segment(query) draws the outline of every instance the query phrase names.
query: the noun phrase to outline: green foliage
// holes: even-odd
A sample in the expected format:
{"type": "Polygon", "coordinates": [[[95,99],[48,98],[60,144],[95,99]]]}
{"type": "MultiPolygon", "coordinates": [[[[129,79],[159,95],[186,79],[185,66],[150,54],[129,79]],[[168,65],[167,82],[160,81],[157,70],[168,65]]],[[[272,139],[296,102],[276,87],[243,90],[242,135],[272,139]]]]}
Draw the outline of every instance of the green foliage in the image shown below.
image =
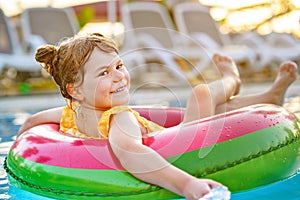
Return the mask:
{"type": "Polygon", "coordinates": [[[81,28],[85,26],[84,25],[93,20],[95,16],[95,11],[93,7],[91,6],[87,6],[83,8],[80,12],[78,16],[78,18],[79,24],[81,28]]]}

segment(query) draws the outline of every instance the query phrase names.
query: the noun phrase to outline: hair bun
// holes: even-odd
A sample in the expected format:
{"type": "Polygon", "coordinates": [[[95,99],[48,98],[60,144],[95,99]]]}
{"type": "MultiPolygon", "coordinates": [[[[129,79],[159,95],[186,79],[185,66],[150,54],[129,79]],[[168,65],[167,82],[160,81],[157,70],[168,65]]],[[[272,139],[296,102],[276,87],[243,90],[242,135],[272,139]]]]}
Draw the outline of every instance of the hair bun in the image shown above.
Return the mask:
{"type": "Polygon", "coordinates": [[[56,63],[57,49],[55,46],[51,45],[44,45],[46,46],[42,46],[37,49],[35,56],[36,61],[41,64],[44,69],[51,75],[53,75],[53,70],[56,63]]]}

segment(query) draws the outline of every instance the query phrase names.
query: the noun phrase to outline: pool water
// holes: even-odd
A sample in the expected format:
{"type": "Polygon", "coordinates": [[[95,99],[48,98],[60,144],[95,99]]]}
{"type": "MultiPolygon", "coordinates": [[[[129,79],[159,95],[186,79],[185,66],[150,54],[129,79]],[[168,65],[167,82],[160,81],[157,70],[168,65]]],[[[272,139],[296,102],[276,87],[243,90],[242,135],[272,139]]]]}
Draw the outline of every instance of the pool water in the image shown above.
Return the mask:
{"type": "Polygon", "coordinates": [[[45,198],[19,189],[9,185],[9,182],[7,178],[7,175],[3,167],[4,160],[8,153],[10,147],[15,139],[17,133],[20,126],[23,122],[31,113],[27,112],[29,113],[19,113],[15,114],[11,113],[0,114],[0,161],[1,165],[0,170],[0,199],[7,200],[5,199],[14,200],[26,200],[37,199],[41,200],[45,199],[49,199],[50,198],[45,198]]]}
{"type": "MultiPolygon", "coordinates": [[[[9,199],[14,200],[46,200],[51,198],[42,197],[14,187],[10,185],[8,180],[7,175],[3,167],[3,163],[6,156],[8,152],[10,147],[15,139],[18,130],[20,126],[23,122],[32,112],[21,112],[19,113],[10,113],[0,114],[0,161],[1,165],[0,170],[0,199],[7,200],[9,199]]],[[[275,200],[281,200],[285,199],[292,200],[300,200],[300,175],[296,175],[286,180],[285,180],[266,186],[256,189],[250,191],[232,194],[231,199],[234,200],[251,200],[249,199],[268,200],[270,199],[275,200]]]]}

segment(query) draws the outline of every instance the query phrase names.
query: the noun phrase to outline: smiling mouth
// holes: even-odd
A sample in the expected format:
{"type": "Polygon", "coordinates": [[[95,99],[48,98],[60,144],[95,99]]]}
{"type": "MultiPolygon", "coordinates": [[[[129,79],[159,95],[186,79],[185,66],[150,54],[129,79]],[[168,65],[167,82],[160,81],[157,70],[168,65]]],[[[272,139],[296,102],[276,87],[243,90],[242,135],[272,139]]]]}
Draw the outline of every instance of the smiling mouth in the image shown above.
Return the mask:
{"type": "Polygon", "coordinates": [[[125,90],[126,88],[126,86],[123,86],[119,88],[118,89],[111,92],[112,93],[117,93],[125,90]]]}

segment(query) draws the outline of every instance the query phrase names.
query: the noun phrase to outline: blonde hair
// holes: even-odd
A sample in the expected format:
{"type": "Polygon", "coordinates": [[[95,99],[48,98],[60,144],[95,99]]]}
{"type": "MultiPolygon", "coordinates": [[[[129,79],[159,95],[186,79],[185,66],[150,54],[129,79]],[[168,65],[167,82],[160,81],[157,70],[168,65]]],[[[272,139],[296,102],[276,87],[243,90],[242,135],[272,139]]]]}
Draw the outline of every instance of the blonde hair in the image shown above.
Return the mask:
{"type": "Polygon", "coordinates": [[[73,37],[67,38],[61,41],[57,46],[49,45],[45,45],[38,48],[36,52],[35,57],[36,61],[51,75],[58,86],[59,86],[62,96],[72,101],[72,97],[68,93],[66,88],[67,84],[72,84],[76,82],[78,78],[78,74],[82,76],[83,70],[81,70],[82,65],[83,66],[90,56],[95,47],[107,53],[119,53],[116,44],[111,40],[98,33],[91,33],[93,34],[81,35],[77,35],[73,37]]]}

